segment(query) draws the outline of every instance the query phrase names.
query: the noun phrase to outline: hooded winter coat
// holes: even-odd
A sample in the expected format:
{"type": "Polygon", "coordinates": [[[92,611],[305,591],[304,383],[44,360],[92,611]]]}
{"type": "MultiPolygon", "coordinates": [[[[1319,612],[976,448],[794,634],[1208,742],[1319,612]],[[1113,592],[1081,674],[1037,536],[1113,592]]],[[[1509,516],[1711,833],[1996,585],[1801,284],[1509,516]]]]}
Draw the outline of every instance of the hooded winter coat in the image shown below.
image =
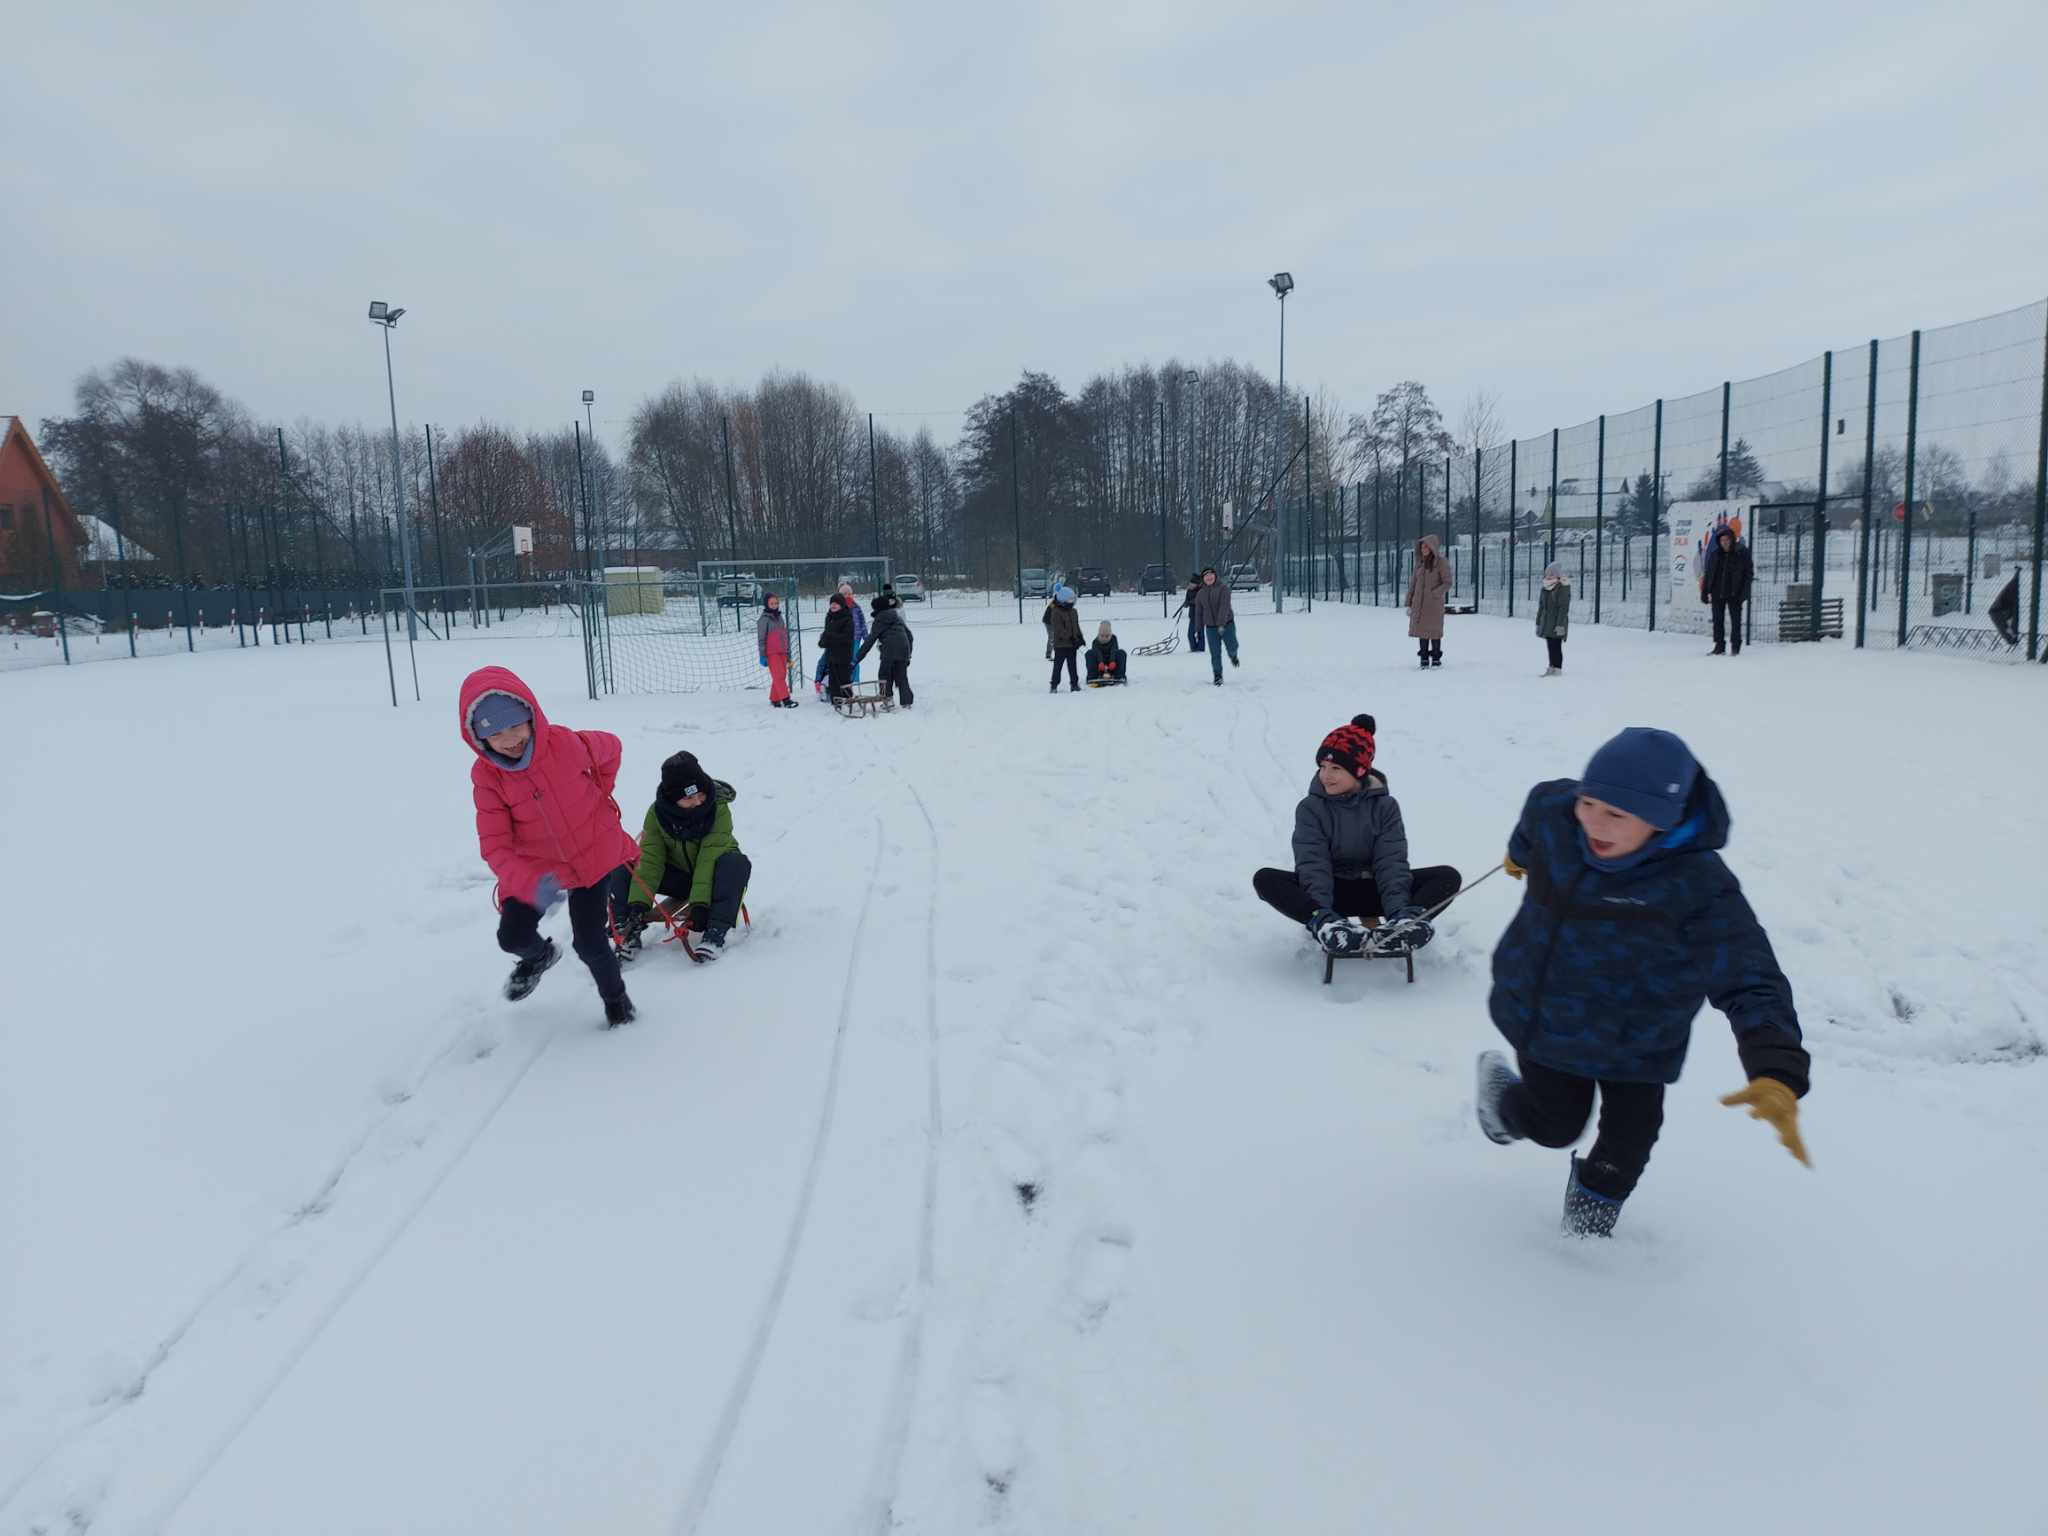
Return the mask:
{"type": "Polygon", "coordinates": [[[1410,905],[1412,882],[1404,824],[1397,802],[1390,796],[1385,775],[1369,770],[1359,789],[1345,796],[1330,796],[1323,788],[1319,777],[1312,779],[1308,794],[1297,806],[1292,843],[1297,881],[1320,907],[1334,907],[1334,879],[1372,878],[1384,912],[1394,913],[1410,905]]]}
{"type": "Polygon", "coordinates": [[[757,651],[765,659],[769,653],[771,636],[779,636],[779,648],[786,656],[789,646],[789,635],[786,615],[779,609],[769,609],[764,607],[757,619],[757,651]]]}
{"type": "Polygon", "coordinates": [[[619,808],[612,796],[622,757],[621,740],[608,732],[574,730],[548,722],[532,691],[509,669],[487,666],[468,675],[459,693],[461,735],[477,758],[470,771],[481,855],[497,877],[500,896],[538,905],[535,892],[543,876],[550,875],[565,889],[593,886],[640,855],[638,845],[624,832],[619,808]],[[517,699],[531,712],[533,733],[523,760],[515,765],[491,751],[475,730],[472,719],[478,704],[494,693],[517,699]]]}
{"type": "Polygon", "coordinates": [[[828,606],[818,640],[818,646],[829,655],[841,653],[850,667],[852,654],[857,642],[854,624],[854,611],[847,608],[843,603],[837,610],[828,606]]]}
{"type": "Polygon", "coordinates": [[[1231,588],[1220,575],[1213,583],[1204,583],[1197,591],[1194,602],[1194,611],[1197,621],[1205,628],[1222,628],[1234,622],[1234,613],[1231,588]]]}
{"type": "Polygon", "coordinates": [[[650,904],[670,869],[679,870],[690,883],[689,903],[702,906],[711,903],[714,871],[719,857],[739,851],[729,807],[737,792],[729,783],[713,780],[714,795],[695,810],[687,810],[658,797],[646,814],[638,845],[638,861],[628,899],[635,904],[650,904]]]}
{"type": "Polygon", "coordinates": [[[1439,552],[1435,535],[1425,535],[1417,541],[1415,567],[1407,590],[1406,605],[1409,615],[1408,637],[1438,641],[1443,637],[1446,597],[1452,583],[1450,568],[1439,552]]]}
{"type": "Polygon", "coordinates": [[[1055,601],[1048,606],[1044,620],[1050,642],[1055,650],[1078,650],[1084,645],[1084,637],[1076,609],[1071,605],[1055,601]]]}
{"type": "Polygon", "coordinates": [[[1536,634],[1543,638],[1567,639],[1571,593],[1569,581],[1561,576],[1554,585],[1546,580],[1539,597],[1535,621],[1536,634]]]}
{"type": "Polygon", "coordinates": [[[1578,781],[1552,781],[1534,787],[1509,841],[1508,854],[1527,874],[1526,896],[1493,954],[1490,1014],[1499,1032],[1519,1051],[1555,1070],[1603,1080],[1668,1084],[1677,1081],[1688,1049],[1691,1024],[1704,1001],[1728,1016],[1747,1075],[1775,1077],[1803,1095],[1810,1072],[1790,987],[1738,882],[1720,857],[1731,825],[1719,788],[1701,771],[1679,827],[1654,839],[1647,854],[1619,869],[1595,867],[1574,814],[1578,781]]]}
{"type": "Polygon", "coordinates": [[[868,634],[868,624],[866,616],[856,597],[842,593],[842,599],[851,616],[853,646],[857,648],[863,644],[868,634]]]}
{"type": "Polygon", "coordinates": [[[1707,602],[1745,603],[1749,600],[1753,579],[1753,560],[1748,546],[1737,538],[1727,550],[1721,549],[1718,535],[1707,550],[1701,585],[1702,599],[1707,602]]]}
{"type": "Polygon", "coordinates": [[[895,599],[879,597],[875,601],[872,628],[856,654],[856,661],[864,659],[870,650],[879,649],[884,663],[909,664],[914,646],[914,636],[895,599]]]}

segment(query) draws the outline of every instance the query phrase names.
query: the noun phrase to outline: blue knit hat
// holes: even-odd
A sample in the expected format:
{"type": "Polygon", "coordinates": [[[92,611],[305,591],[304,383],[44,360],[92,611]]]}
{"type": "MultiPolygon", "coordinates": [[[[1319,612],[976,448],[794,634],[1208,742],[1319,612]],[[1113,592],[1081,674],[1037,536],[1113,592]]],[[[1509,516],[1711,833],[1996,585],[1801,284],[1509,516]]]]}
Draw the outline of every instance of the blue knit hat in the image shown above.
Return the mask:
{"type": "Polygon", "coordinates": [[[1589,762],[1578,787],[1581,793],[1638,817],[1660,830],[1669,830],[1683,819],[1685,806],[1700,772],[1698,763],[1684,742],[1673,733],[1653,728],[1631,726],[1601,746],[1589,762]]]}
{"type": "Polygon", "coordinates": [[[523,702],[509,694],[501,692],[491,692],[483,696],[472,708],[471,717],[472,727],[479,738],[486,739],[532,720],[532,712],[523,702]]]}

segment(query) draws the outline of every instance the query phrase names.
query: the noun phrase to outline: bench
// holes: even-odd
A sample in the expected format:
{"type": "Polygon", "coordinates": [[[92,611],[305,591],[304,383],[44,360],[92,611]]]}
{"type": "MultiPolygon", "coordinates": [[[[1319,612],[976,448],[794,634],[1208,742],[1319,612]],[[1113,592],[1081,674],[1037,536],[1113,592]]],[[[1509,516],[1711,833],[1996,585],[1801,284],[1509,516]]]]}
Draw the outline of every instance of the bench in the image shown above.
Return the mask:
{"type": "Polygon", "coordinates": [[[1782,643],[1803,642],[1825,637],[1839,639],[1844,638],[1844,600],[1840,598],[1823,598],[1821,606],[1821,621],[1818,634],[1813,631],[1811,598],[1800,599],[1789,597],[1777,609],[1778,640],[1782,643]]]}

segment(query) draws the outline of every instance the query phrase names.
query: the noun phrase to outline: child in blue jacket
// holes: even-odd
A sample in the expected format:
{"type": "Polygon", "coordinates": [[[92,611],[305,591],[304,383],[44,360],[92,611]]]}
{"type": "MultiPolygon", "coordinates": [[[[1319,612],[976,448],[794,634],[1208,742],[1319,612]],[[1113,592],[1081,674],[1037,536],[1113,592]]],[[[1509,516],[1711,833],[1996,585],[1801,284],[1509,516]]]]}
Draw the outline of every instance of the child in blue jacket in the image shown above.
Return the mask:
{"type": "Polygon", "coordinates": [[[1608,1236],[1645,1167],[1662,1122],[1664,1089],[1680,1077],[1695,1013],[1707,1001],[1728,1016],[1750,1086],[1721,1100],[1770,1122],[1794,1157],[1807,1161],[1797,1122],[1797,1101],[1809,1088],[1809,1068],[1790,988],[1761,927],[1722,857],[1731,821],[1721,793],[1677,735],[1631,727],[1598,749],[1581,779],[1541,783],[1532,790],[1510,840],[1505,869],[1529,885],[1521,907],[1494,952],[1490,1017],[1517,1054],[1519,1076],[1498,1051],[1479,1054],[1475,1106],[1482,1131],[1498,1144],[1525,1138],[1555,1149],[1572,1146],[1582,1135],[1599,1093],[1599,1132],[1589,1153],[1572,1158],[1562,1225],[1571,1236],[1608,1236]]]}

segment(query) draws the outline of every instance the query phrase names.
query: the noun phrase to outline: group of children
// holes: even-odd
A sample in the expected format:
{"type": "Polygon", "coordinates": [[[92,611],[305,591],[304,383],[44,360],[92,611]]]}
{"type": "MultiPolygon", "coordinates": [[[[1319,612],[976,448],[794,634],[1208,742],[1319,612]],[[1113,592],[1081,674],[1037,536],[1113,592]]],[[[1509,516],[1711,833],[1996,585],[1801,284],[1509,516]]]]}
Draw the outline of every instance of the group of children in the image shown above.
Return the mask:
{"type": "MultiPolygon", "coordinates": [[[[1748,1085],[1720,1101],[1770,1123],[1794,1158],[1808,1162],[1798,1123],[1798,1101],[1808,1091],[1810,1067],[1789,985],[1760,924],[1722,858],[1732,822],[1719,789],[1677,735],[1632,727],[1598,748],[1581,777],[1535,785],[1510,836],[1502,868],[1527,884],[1521,905],[1493,952],[1489,1013],[1516,1056],[1482,1051],[1476,1062],[1475,1116],[1488,1139],[1566,1149],[1579,1141],[1599,1101],[1598,1133],[1587,1155],[1571,1157],[1561,1225],[1572,1236],[1608,1236],[1643,1172],[1662,1123],[1665,1088],[1680,1077],[1695,1013],[1708,1001],[1729,1018],[1748,1085]]],[[[1256,893],[1334,954],[1418,949],[1434,938],[1431,920],[1463,888],[1459,872],[1447,866],[1411,870],[1402,815],[1375,763],[1377,730],[1372,716],[1359,715],[1325,735],[1316,752],[1317,775],[1296,810],[1292,869],[1262,868],[1252,877],[1256,893]]]]}
{"type": "MultiPolygon", "coordinates": [[[[814,675],[814,688],[820,698],[843,698],[859,678],[859,666],[873,649],[881,652],[879,680],[884,700],[907,709],[915,705],[908,672],[915,640],[892,584],[885,584],[871,605],[873,624],[862,610],[850,582],[842,581],[828,602],[817,645],[821,652],[814,675]]],[[[795,708],[789,685],[791,662],[790,633],[778,592],[766,592],[757,622],[757,645],[760,665],[770,671],[770,707],[795,708]]]]}
{"type": "MultiPolygon", "coordinates": [[[[1076,609],[1077,593],[1066,585],[1055,586],[1041,619],[1047,633],[1046,655],[1052,664],[1050,692],[1057,694],[1063,669],[1073,693],[1081,689],[1077,659],[1082,651],[1083,629],[1076,609]]],[[[1087,646],[1087,681],[1093,687],[1122,685],[1128,681],[1128,656],[1118,641],[1111,623],[1105,619],[1099,623],[1094,641],[1087,646]]]]}

